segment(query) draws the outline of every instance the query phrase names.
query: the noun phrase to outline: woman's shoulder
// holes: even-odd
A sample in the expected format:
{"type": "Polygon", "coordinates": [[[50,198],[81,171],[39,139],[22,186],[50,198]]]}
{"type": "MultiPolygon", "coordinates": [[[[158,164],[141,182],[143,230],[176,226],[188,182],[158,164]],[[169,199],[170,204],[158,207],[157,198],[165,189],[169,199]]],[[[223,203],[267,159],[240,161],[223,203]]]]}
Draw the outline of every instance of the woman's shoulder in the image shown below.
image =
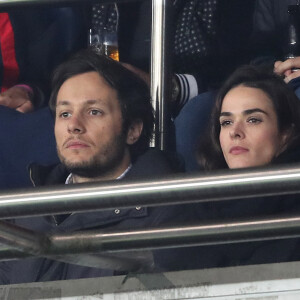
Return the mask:
{"type": "Polygon", "coordinates": [[[297,138],[297,139],[288,149],[283,152],[277,157],[274,159],[273,164],[285,164],[296,163],[300,162],[300,138],[297,138]]]}

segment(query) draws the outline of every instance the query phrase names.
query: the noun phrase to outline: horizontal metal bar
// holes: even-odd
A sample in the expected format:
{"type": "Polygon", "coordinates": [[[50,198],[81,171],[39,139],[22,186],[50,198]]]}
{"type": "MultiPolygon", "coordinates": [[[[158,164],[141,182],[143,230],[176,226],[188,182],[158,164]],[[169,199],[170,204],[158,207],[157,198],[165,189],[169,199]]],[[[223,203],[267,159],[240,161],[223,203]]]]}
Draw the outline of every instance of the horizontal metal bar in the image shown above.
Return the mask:
{"type": "Polygon", "coordinates": [[[46,244],[50,241],[43,235],[27,229],[17,226],[13,224],[0,221],[0,243],[13,247],[14,249],[29,253],[35,255],[39,255],[42,251],[42,249],[47,248],[46,244]]]}
{"type": "Polygon", "coordinates": [[[15,8],[22,7],[26,7],[47,6],[59,6],[61,7],[66,6],[70,6],[75,4],[96,3],[123,3],[133,1],[137,1],[135,0],[0,0],[0,10],[15,8]]]}
{"type": "MultiPolygon", "coordinates": [[[[195,226],[178,227],[115,232],[104,232],[100,230],[80,232],[65,234],[56,234],[49,237],[50,243],[45,244],[41,247],[40,256],[45,256],[50,258],[61,257],[64,255],[84,254],[99,253],[116,252],[144,250],[177,247],[195,246],[236,243],[241,242],[257,241],[290,238],[295,238],[300,236],[300,216],[292,216],[268,218],[253,220],[254,219],[235,221],[230,221],[219,223],[208,223],[195,226]]],[[[12,255],[8,256],[7,247],[0,252],[0,260],[11,259],[12,255]]],[[[18,258],[18,253],[14,252],[18,258]]]]}
{"type": "MultiPolygon", "coordinates": [[[[76,255],[76,251],[70,255],[62,254],[51,255],[47,254],[52,247],[50,245],[50,241],[47,235],[39,233],[17,226],[13,224],[0,221],[0,243],[6,246],[0,249],[1,254],[8,260],[15,258],[24,258],[33,256],[44,257],[64,262],[92,267],[107,268],[121,271],[124,270],[136,270],[141,269],[144,265],[148,270],[152,265],[152,261],[148,259],[148,256],[142,255],[133,257],[119,256],[114,256],[110,254],[94,255],[86,254],[88,255],[76,255]]],[[[89,253],[88,248],[86,248],[84,252],[89,253]]]]}
{"type": "Polygon", "coordinates": [[[241,170],[224,171],[207,176],[185,175],[162,180],[127,183],[116,181],[104,184],[99,183],[53,186],[42,188],[35,188],[0,194],[0,218],[13,218],[17,217],[94,211],[106,209],[125,208],[140,206],[154,206],[184,203],[251,198],[251,197],[275,195],[286,195],[300,192],[300,167],[285,166],[281,168],[273,169],[241,170]]]}
{"type": "Polygon", "coordinates": [[[80,253],[85,253],[87,250],[93,253],[100,251],[120,252],[124,251],[179,247],[222,244],[226,244],[240,242],[256,241],[296,237],[300,237],[300,216],[294,216],[292,217],[282,217],[253,220],[254,219],[217,223],[209,223],[196,226],[166,228],[160,229],[149,229],[141,230],[104,233],[100,231],[53,235],[49,237],[51,242],[47,251],[49,255],[80,253]]]}

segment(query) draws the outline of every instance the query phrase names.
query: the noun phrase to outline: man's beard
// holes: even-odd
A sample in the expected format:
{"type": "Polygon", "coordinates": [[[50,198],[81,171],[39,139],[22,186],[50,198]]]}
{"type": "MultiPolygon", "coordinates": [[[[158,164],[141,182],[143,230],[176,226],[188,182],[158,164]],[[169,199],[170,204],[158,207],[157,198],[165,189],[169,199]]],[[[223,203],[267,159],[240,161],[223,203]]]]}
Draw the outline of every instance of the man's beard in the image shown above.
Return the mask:
{"type": "Polygon", "coordinates": [[[58,148],[57,151],[58,155],[61,162],[68,170],[72,174],[87,178],[94,178],[104,176],[110,174],[119,167],[124,157],[126,148],[127,147],[126,140],[126,134],[122,133],[117,136],[107,144],[100,149],[96,154],[87,161],[77,162],[73,163],[68,161],[67,158],[62,155],[58,148]]]}

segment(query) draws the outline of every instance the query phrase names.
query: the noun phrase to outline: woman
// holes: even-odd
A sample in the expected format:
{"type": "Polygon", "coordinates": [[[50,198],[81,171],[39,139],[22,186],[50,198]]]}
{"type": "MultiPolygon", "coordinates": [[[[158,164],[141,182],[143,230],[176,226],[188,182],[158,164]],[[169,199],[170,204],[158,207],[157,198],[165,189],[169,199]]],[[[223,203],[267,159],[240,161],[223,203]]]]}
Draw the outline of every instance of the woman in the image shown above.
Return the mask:
{"type": "MultiPolygon", "coordinates": [[[[231,169],[264,166],[281,162],[300,161],[300,141],[299,137],[300,129],[300,102],[289,87],[281,78],[274,74],[252,66],[243,66],[235,71],[220,89],[212,114],[207,140],[199,150],[199,156],[202,167],[207,170],[213,170],[223,168],[231,169]]],[[[216,267],[233,266],[249,264],[271,263],[300,260],[300,239],[284,239],[282,240],[274,240],[232,244],[216,245],[208,247],[200,247],[199,252],[198,265],[205,267],[216,267]]],[[[298,195],[290,195],[286,196],[258,197],[227,201],[200,203],[196,209],[200,221],[226,222],[226,220],[245,219],[245,220],[285,214],[296,213],[300,211],[298,195]]]]}
{"type": "Polygon", "coordinates": [[[200,147],[198,154],[200,165],[207,170],[219,169],[229,167],[230,169],[263,166],[274,163],[295,161],[298,157],[294,154],[298,147],[300,151],[300,102],[292,90],[279,76],[254,66],[243,66],[235,71],[220,89],[211,118],[208,135],[200,147]]]}

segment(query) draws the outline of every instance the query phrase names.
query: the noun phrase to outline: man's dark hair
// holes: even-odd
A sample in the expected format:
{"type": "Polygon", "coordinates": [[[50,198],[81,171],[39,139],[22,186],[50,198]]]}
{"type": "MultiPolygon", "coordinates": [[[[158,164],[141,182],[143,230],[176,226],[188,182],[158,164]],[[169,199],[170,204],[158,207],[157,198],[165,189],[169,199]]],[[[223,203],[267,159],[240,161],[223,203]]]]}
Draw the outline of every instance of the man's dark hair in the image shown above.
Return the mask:
{"type": "Polygon", "coordinates": [[[291,133],[287,145],[287,150],[293,147],[300,142],[300,104],[299,100],[292,89],[283,80],[283,79],[271,71],[259,66],[246,65],[240,67],[228,78],[220,89],[218,93],[214,107],[211,116],[209,127],[205,136],[202,140],[198,150],[198,160],[202,169],[209,170],[227,168],[220,144],[219,137],[221,128],[219,120],[223,101],[229,91],[238,86],[256,88],[261,90],[269,97],[273,104],[275,112],[277,116],[279,133],[290,129],[291,133]]]}
{"type": "Polygon", "coordinates": [[[123,129],[126,134],[133,121],[140,120],[143,122],[143,129],[140,137],[138,141],[130,146],[130,152],[133,160],[138,155],[144,152],[148,147],[153,132],[154,118],[153,111],[150,99],[150,92],[149,88],[145,82],[135,74],[127,69],[119,63],[105,56],[97,54],[93,49],[86,49],[80,51],[72,56],[68,60],[57,67],[53,74],[52,83],[52,92],[50,98],[49,105],[51,110],[55,115],[57,96],[58,92],[63,83],[70,78],[83,73],[95,71],[116,91],[122,114],[123,122],[123,129]]]}

